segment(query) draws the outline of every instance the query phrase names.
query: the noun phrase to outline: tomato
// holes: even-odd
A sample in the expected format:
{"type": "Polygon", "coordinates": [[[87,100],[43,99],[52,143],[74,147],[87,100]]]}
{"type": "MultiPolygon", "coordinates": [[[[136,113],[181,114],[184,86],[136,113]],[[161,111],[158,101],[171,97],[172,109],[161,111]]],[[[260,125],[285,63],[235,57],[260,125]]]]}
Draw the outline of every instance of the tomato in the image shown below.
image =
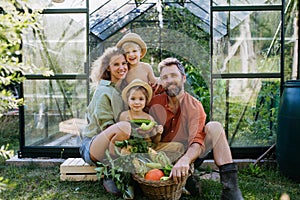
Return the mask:
{"type": "Polygon", "coordinates": [[[155,180],[159,181],[161,177],[165,176],[164,175],[163,171],[159,169],[152,169],[148,171],[145,175],[144,179],[149,180],[155,180]]]}

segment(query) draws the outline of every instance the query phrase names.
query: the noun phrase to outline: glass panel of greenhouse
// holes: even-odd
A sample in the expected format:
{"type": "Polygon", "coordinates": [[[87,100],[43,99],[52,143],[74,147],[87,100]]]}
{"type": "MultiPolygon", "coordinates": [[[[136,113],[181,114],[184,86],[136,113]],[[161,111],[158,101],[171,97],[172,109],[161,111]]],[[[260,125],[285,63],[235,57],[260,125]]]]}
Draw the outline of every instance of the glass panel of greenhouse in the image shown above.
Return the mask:
{"type": "Polygon", "coordinates": [[[214,21],[214,26],[219,28],[219,23],[224,24],[227,22],[231,28],[229,34],[221,39],[219,39],[219,32],[215,32],[212,34],[219,40],[214,40],[213,50],[214,54],[213,73],[276,73],[280,72],[280,46],[277,42],[281,40],[281,35],[278,29],[280,26],[280,21],[281,13],[278,11],[269,11],[259,12],[260,11],[250,13],[246,16],[241,12],[220,12],[214,13],[214,19],[219,19],[214,21]],[[242,20],[238,24],[231,25],[231,21],[236,22],[237,17],[242,20]]]}
{"type": "MultiPolygon", "coordinates": [[[[282,52],[281,11],[281,7],[274,7],[273,10],[266,10],[262,12],[263,7],[248,7],[243,11],[230,10],[231,7],[217,9],[212,15],[213,19],[212,46],[212,63],[211,67],[212,79],[211,91],[213,96],[212,99],[212,118],[224,124],[229,143],[232,148],[237,147],[257,147],[270,146],[276,142],[277,119],[280,96],[280,90],[282,65],[281,58],[282,52]]],[[[232,5],[239,5],[238,1],[231,1],[232,5]]],[[[249,1],[255,4],[259,1],[249,1]]]]}
{"type": "MultiPolygon", "coordinates": [[[[40,18],[40,22],[43,29],[38,33],[29,32],[23,37],[24,47],[24,52],[23,61],[25,65],[32,66],[32,65],[38,68],[49,68],[56,74],[69,74],[71,73],[80,74],[84,73],[84,65],[87,59],[86,58],[87,53],[86,46],[87,41],[86,38],[86,15],[81,13],[73,14],[58,14],[44,15],[40,18]]],[[[27,72],[27,74],[32,74],[32,72],[27,72]]],[[[38,71],[34,73],[40,72],[38,71]]]]}
{"type": "Polygon", "coordinates": [[[70,140],[63,145],[72,146],[78,146],[77,137],[79,133],[73,132],[67,133],[61,125],[61,123],[67,119],[73,119],[74,121],[71,120],[70,126],[74,126],[74,131],[76,127],[82,125],[75,119],[84,119],[84,112],[82,112],[86,107],[86,96],[85,94],[87,90],[86,85],[86,80],[73,80],[26,80],[23,87],[24,89],[24,99],[26,103],[24,110],[25,114],[25,146],[38,146],[42,145],[51,146],[49,145],[55,146],[60,145],[61,140],[55,140],[62,137],[66,140],[70,140]]]}
{"type": "Polygon", "coordinates": [[[38,0],[28,0],[28,4],[29,4],[31,8],[38,9],[45,9],[49,8],[54,9],[59,9],[82,8],[86,8],[86,4],[85,0],[38,0]]]}
{"type": "Polygon", "coordinates": [[[283,2],[280,0],[276,0],[272,1],[264,0],[232,0],[226,1],[228,0],[216,0],[212,2],[214,2],[214,5],[223,6],[237,6],[254,5],[270,5],[279,4],[279,5],[283,2]]]}
{"type": "Polygon", "coordinates": [[[214,120],[222,122],[225,126],[226,131],[228,134],[228,140],[231,147],[268,146],[274,144],[276,140],[277,119],[279,102],[280,100],[280,79],[265,79],[251,78],[240,79],[236,78],[234,79],[218,79],[214,80],[213,85],[214,102],[213,107],[215,108],[213,111],[214,120]]]}
{"type": "Polygon", "coordinates": [[[88,2],[79,0],[29,1],[30,7],[34,9],[41,9],[42,11],[38,19],[37,25],[41,27],[38,32],[29,30],[24,34],[22,43],[23,51],[22,62],[31,69],[25,72],[26,79],[22,85],[22,90],[21,97],[23,97],[25,105],[20,108],[21,137],[19,157],[34,157],[38,156],[57,157],[60,152],[65,152],[70,155],[78,155],[78,147],[80,143],[79,137],[81,128],[87,123],[85,119],[85,111],[89,101],[88,56],[89,49],[88,30],[88,2]]]}

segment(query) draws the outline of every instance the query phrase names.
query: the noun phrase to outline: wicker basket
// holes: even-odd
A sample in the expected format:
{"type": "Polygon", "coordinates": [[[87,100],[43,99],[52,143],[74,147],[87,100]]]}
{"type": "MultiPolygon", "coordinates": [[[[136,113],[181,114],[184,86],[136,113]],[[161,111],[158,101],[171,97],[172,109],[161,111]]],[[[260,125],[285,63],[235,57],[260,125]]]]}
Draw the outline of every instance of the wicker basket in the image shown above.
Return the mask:
{"type": "MultiPolygon", "coordinates": [[[[137,174],[132,174],[133,179],[138,183],[142,191],[147,198],[151,200],[177,200],[181,198],[183,187],[185,186],[188,176],[185,176],[184,180],[180,183],[176,184],[172,179],[163,181],[156,181],[146,180],[137,174]]],[[[194,166],[193,162],[190,166],[189,172],[189,176],[194,173],[194,166]]]]}
{"type": "Polygon", "coordinates": [[[182,188],[185,186],[187,178],[187,176],[186,176],[184,181],[183,181],[178,184],[175,183],[172,179],[163,181],[156,181],[146,180],[138,175],[137,174],[133,174],[132,176],[134,180],[138,183],[143,193],[148,199],[153,200],[178,200],[181,196],[182,192],[182,188]]]}

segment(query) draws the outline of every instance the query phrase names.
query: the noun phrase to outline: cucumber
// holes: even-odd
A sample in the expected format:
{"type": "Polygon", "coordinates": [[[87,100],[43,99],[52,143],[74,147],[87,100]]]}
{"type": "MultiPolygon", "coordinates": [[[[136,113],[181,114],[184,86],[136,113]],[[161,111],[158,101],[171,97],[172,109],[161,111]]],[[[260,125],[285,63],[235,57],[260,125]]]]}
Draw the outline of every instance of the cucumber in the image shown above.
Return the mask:
{"type": "Polygon", "coordinates": [[[140,125],[144,123],[147,124],[148,124],[153,120],[145,119],[134,119],[130,120],[130,122],[135,124],[140,125]]]}
{"type": "Polygon", "coordinates": [[[147,165],[146,166],[153,169],[162,169],[163,168],[161,164],[160,163],[150,162],[145,164],[147,165]]]}
{"type": "Polygon", "coordinates": [[[142,130],[147,131],[152,129],[156,124],[156,122],[154,121],[152,121],[148,124],[142,123],[142,125],[140,127],[142,130]]]}
{"type": "Polygon", "coordinates": [[[167,176],[164,176],[159,179],[162,181],[169,180],[171,178],[167,176]]]}

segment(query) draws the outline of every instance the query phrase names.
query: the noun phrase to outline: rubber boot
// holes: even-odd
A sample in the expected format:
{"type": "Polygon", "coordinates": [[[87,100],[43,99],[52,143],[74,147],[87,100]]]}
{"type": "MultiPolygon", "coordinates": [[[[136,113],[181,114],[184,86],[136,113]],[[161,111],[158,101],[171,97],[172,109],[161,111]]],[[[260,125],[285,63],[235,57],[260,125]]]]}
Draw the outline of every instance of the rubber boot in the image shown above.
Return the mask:
{"type": "Polygon", "coordinates": [[[242,194],[238,186],[238,182],[237,171],[238,173],[237,165],[234,163],[228,163],[230,164],[226,164],[219,167],[220,173],[220,180],[223,186],[221,197],[221,200],[243,200],[242,194]]]}
{"type": "Polygon", "coordinates": [[[186,193],[184,194],[188,194],[189,192],[189,195],[196,196],[200,197],[202,193],[201,188],[201,184],[200,177],[196,175],[193,174],[189,176],[186,182],[185,188],[183,188],[187,191],[182,191],[186,193]]]}

